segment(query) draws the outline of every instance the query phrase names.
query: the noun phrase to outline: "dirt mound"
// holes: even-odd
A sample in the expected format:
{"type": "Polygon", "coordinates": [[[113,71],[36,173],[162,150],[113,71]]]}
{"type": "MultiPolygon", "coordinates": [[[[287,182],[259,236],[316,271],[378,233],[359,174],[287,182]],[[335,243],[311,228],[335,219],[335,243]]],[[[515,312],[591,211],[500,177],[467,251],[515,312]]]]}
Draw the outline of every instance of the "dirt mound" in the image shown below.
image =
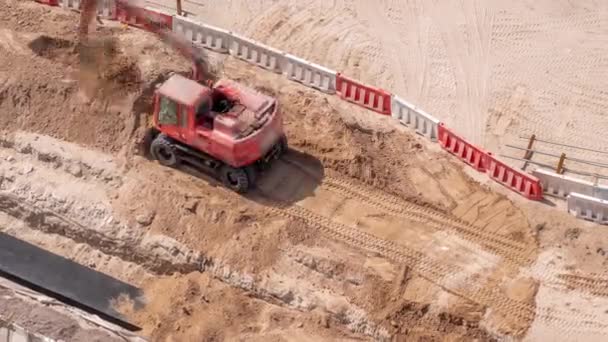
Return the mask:
{"type": "Polygon", "coordinates": [[[76,22],[77,15],[56,15],[61,25],[47,24],[54,29],[44,30],[57,34],[21,34],[22,30],[29,25],[31,21],[5,22],[6,34],[0,37],[0,50],[4,42],[10,42],[12,49],[0,53],[0,99],[0,122],[5,130],[22,129],[37,132],[99,148],[106,151],[117,151],[123,148],[130,139],[135,121],[131,115],[132,99],[139,91],[143,78],[135,60],[121,50],[121,45],[113,31],[109,29],[99,31],[92,45],[87,48],[78,47],[75,42],[75,34],[72,29],[58,32],[58,27],[69,27],[70,20],[76,22]]]}
{"type": "Polygon", "coordinates": [[[92,37],[85,43],[78,44],[78,50],[80,58],[79,83],[81,89],[85,91],[89,98],[104,101],[113,101],[116,97],[120,98],[125,93],[131,93],[139,91],[141,83],[143,82],[141,72],[138,67],[136,59],[124,53],[120,47],[116,38],[110,36],[108,37],[92,37]]]}
{"type": "Polygon", "coordinates": [[[280,306],[271,305],[251,294],[245,296],[237,290],[204,274],[192,274],[180,279],[166,278],[146,286],[147,296],[162,299],[153,303],[149,311],[131,311],[131,316],[143,325],[145,334],[152,337],[154,341],[226,341],[237,340],[258,341],[319,340],[362,340],[340,327],[339,322],[334,321],[326,314],[320,311],[314,311],[310,313],[299,313],[280,306]],[[175,295],[167,296],[168,291],[175,295]]]}
{"type": "MultiPolygon", "coordinates": [[[[260,188],[245,198],[223,188],[211,177],[186,170],[165,169],[147,160],[127,154],[128,167],[119,170],[120,178],[92,177],[90,169],[67,158],[54,160],[22,151],[4,151],[16,164],[7,166],[5,187],[17,182],[22,193],[28,180],[39,185],[41,194],[58,178],[65,184],[77,184],[79,191],[60,186],[61,199],[74,205],[60,211],[82,213],[72,219],[81,222],[82,228],[30,227],[45,234],[59,234],[113,257],[159,275],[178,271],[171,279],[153,277],[144,281],[152,299],[147,310],[132,313],[154,338],[183,340],[224,339],[252,336],[285,336],[285,331],[311,336],[321,327],[321,338],[343,337],[345,328],[361,336],[383,339],[393,335],[439,337],[443,331],[451,336],[484,339],[488,336],[481,326],[483,306],[505,310],[505,303],[520,301],[497,294],[497,304],[487,290],[479,305],[466,300],[487,284],[486,274],[505,265],[505,275],[525,263],[522,250],[528,251],[526,218],[504,196],[492,195],[470,180],[447,154],[437,153],[420,138],[403,132],[379,116],[241,62],[228,60],[226,76],[277,96],[283,112],[286,132],[293,150],[260,178],[260,188]],[[196,251],[208,258],[200,269],[166,263],[158,257],[147,263],[146,245],[161,247],[144,237],[171,238],[186,250],[196,251]],[[132,244],[124,244],[125,236],[112,237],[112,231],[100,238],[79,232],[92,220],[107,230],[117,225],[104,222],[110,214],[127,228],[132,244]],[[445,310],[442,286],[459,294],[463,310],[445,310]],[[96,194],[94,204],[104,210],[93,213],[79,207],[90,193],[96,194]],[[432,279],[407,299],[402,295],[425,278],[417,272],[426,272],[432,279]],[[514,242],[507,233],[519,232],[522,238],[514,242]],[[256,320],[244,330],[239,323],[256,320]],[[218,291],[203,293],[207,287],[218,291]]],[[[43,38],[22,34],[22,25],[11,21],[6,26],[14,49],[0,56],[0,61],[21,72],[19,79],[0,68],[0,122],[9,132],[23,128],[116,154],[120,149],[132,150],[148,121],[155,85],[165,80],[168,70],[179,71],[189,64],[163,44],[138,30],[103,31],[88,45],[74,48],[74,33],[54,31],[43,38]],[[30,49],[20,55],[20,45],[30,49]]],[[[69,27],[78,21],[75,16],[59,22],[56,27],[69,27]]],[[[27,143],[41,150],[43,138],[37,137],[27,143]]],[[[17,219],[32,227],[33,221],[9,211],[17,219]]],[[[51,206],[54,200],[46,194],[39,204],[51,206]]],[[[95,159],[115,161],[111,155],[91,155],[95,159]]],[[[526,312],[534,312],[534,302],[525,302],[526,312]]],[[[57,142],[58,151],[69,151],[61,142],[57,142]]],[[[101,260],[77,255],[80,260],[101,260]]],[[[107,267],[108,272],[123,269],[107,267]]]]}

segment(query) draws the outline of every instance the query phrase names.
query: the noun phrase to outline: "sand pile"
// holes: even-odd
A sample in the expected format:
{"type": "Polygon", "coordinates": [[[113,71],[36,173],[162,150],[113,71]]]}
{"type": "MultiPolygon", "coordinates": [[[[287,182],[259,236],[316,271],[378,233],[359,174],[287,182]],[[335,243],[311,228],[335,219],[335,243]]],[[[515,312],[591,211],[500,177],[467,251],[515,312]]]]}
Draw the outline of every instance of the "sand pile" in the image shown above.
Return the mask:
{"type": "MultiPolygon", "coordinates": [[[[456,160],[386,119],[235,60],[218,57],[226,76],[278,97],[292,151],[260,178],[259,188],[248,196],[239,196],[223,188],[213,177],[190,170],[169,169],[132,154],[150,117],[153,86],[163,81],[169,71],[187,71],[190,63],[150,35],[134,29],[118,30],[105,26],[96,31],[98,44],[84,50],[74,47],[77,14],[54,9],[40,12],[41,6],[13,0],[0,0],[8,14],[0,26],[0,121],[7,134],[0,150],[6,163],[0,188],[35,202],[50,217],[69,216],[64,230],[37,226],[12,211],[5,212],[6,231],[145,288],[150,304],[142,311],[125,310],[155,340],[245,339],[250,340],[328,339],[438,339],[443,338],[492,340],[492,333],[522,336],[533,320],[540,325],[564,321],[564,313],[536,307],[537,282],[519,274],[535,260],[537,244],[529,215],[504,196],[490,191],[470,179],[456,160]],[[86,229],[111,230],[103,239],[93,239],[86,229]],[[17,131],[22,130],[53,136],[41,136],[17,131]],[[141,255],[150,256],[151,262],[142,262],[141,255]],[[70,248],[76,236],[79,248],[70,248]]],[[[259,18],[261,22],[280,14],[275,6],[259,18]]]]}

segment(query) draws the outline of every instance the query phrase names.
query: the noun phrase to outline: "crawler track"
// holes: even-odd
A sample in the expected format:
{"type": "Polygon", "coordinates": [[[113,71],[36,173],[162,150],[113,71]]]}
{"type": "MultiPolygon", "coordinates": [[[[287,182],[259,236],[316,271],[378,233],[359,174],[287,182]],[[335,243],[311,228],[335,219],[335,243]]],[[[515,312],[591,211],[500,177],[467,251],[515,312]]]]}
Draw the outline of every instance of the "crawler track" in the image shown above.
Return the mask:
{"type": "MultiPolygon", "coordinates": [[[[389,214],[425,224],[439,230],[449,230],[457,232],[468,240],[476,243],[490,251],[509,260],[517,266],[529,264],[534,261],[530,254],[534,251],[522,243],[498,234],[492,233],[457,218],[446,215],[387,194],[381,194],[375,191],[365,188],[350,181],[324,176],[320,183],[322,187],[345,197],[357,199],[389,214]]],[[[285,156],[283,160],[297,167],[307,173],[306,168],[296,161],[285,156]]]]}
{"type": "Polygon", "coordinates": [[[576,289],[586,293],[601,297],[608,297],[608,279],[602,278],[598,278],[574,274],[560,274],[556,277],[562,282],[559,282],[560,287],[563,287],[571,289],[576,289]]]}
{"type": "MultiPolygon", "coordinates": [[[[546,308],[537,308],[533,305],[510,299],[497,288],[487,289],[484,284],[470,282],[459,286],[449,285],[450,276],[464,272],[462,268],[457,265],[439,263],[423,253],[348,226],[334,222],[330,219],[312,212],[302,207],[275,200],[262,193],[270,212],[287,218],[300,221],[333,239],[346,244],[381,256],[401,264],[407,264],[420,276],[437,285],[447,292],[493,309],[505,317],[513,317],[525,322],[531,322],[536,318],[546,324],[570,332],[579,331],[584,332],[595,331],[608,334],[608,324],[603,323],[595,316],[582,313],[563,312],[546,308]]],[[[524,333],[523,327],[518,333],[524,333]]]]}
{"type": "MultiPolygon", "coordinates": [[[[521,244],[502,236],[481,231],[481,228],[468,224],[456,218],[452,218],[448,216],[394,197],[369,191],[351,182],[330,177],[325,177],[322,184],[345,196],[358,199],[377,208],[400,217],[420,222],[438,229],[447,229],[454,230],[465,236],[468,240],[479,244],[491,252],[506,258],[505,262],[515,267],[529,266],[534,261],[530,254],[534,251],[527,249],[521,244]]],[[[587,276],[568,274],[562,274],[548,269],[538,276],[541,280],[557,285],[557,289],[566,289],[575,288],[587,293],[603,297],[608,297],[608,279],[592,274],[587,276]]]]}
{"type": "MultiPolygon", "coordinates": [[[[362,186],[350,181],[325,175],[321,181],[321,187],[329,191],[334,192],[344,197],[355,199],[372,206],[389,214],[425,224],[439,230],[448,230],[456,232],[467,240],[477,244],[492,253],[503,257],[505,262],[516,268],[527,266],[534,262],[534,247],[526,245],[502,235],[489,232],[481,228],[454,217],[443,214],[388,194],[384,193],[362,186]]],[[[535,276],[548,284],[552,284],[559,289],[570,289],[574,287],[590,294],[608,297],[608,280],[597,274],[592,274],[585,276],[579,276],[567,274],[561,274],[549,269],[535,276]]],[[[285,155],[283,160],[314,178],[315,176],[297,161],[285,155]]]]}

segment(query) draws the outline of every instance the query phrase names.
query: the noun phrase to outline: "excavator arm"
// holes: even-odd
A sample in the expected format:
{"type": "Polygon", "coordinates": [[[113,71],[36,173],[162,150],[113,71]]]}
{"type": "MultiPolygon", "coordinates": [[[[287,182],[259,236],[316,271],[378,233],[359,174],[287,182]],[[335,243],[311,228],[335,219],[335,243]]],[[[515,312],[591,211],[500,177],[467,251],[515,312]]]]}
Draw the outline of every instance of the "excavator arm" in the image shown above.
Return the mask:
{"type": "MultiPolygon", "coordinates": [[[[149,14],[145,9],[135,5],[129,0],[116,0],[116,6],[130,17],[142,23],[146,30],[156,35],[164,42],[180,53],[184,57],[192,61],[193,65],[191,78],[201,83],[207,83],[215,81],[215,77],[211,71],[208,64],[205,52],[200,48],[180,36],[175,34],[171,29],[166,27],[157,21],[155,17],[149,14]]],[[[81,44],[87,44],[89,26],[96,16],[96,12],[98,0],[83,0],[79,29],[79,39],[81,44]]]]}

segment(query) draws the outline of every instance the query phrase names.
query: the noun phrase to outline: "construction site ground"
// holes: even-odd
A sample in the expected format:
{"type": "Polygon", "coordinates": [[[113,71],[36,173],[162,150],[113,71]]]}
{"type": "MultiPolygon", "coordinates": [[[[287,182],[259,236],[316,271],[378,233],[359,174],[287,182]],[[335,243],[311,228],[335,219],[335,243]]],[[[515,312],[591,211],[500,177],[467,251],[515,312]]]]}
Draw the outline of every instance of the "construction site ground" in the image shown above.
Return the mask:
{"type": "MultiPolygon", "coordinates": [[[[499,340],[509,336],[519,340],[604,340],[608,334],[608,233],[592,223],[576,220],[560,209],[559,199],[533,204],[467,170],[458,160],[393,121],[226,56],[211,54],[210,59],[224,75],[279,98],[292,150],[261,177],[257,190],[243,197],[226,189],[213,177],[187,168],[169,169],[147,159],[140,145],[151,114],[150,99],[154,87],[172,71],[187,71],[190,65],[167,46],[141,30],[104,22],[94,33],[117,45],[117,53],[95,55],[98,70],[83,70],[75,46],[79,14],[26,1],[0,0],[0,230],[145,290],[147,305],[137,309],[127,301],[118,301],[115,306],[142,329],[141,335],[155,341],[209,341],[232,340],[267,341],[372,340],[499,340]]],[[[123,339],[125,335],[120,329],[85,318],[84,314],[23,295],[13,287],[0,282],[0,317],[54,338],[76,341],[123,339]],[[19,308],[26,299],[31,308],[26,311],[19,308]]],[[[356,62],[361,70],[377,68],[371,55],[356,62]]],[[[443,69],[429,61],[426,73],[439,74],[443,69]]],[[[274,37],[269,43],[284,49],[274,37]]]]}

